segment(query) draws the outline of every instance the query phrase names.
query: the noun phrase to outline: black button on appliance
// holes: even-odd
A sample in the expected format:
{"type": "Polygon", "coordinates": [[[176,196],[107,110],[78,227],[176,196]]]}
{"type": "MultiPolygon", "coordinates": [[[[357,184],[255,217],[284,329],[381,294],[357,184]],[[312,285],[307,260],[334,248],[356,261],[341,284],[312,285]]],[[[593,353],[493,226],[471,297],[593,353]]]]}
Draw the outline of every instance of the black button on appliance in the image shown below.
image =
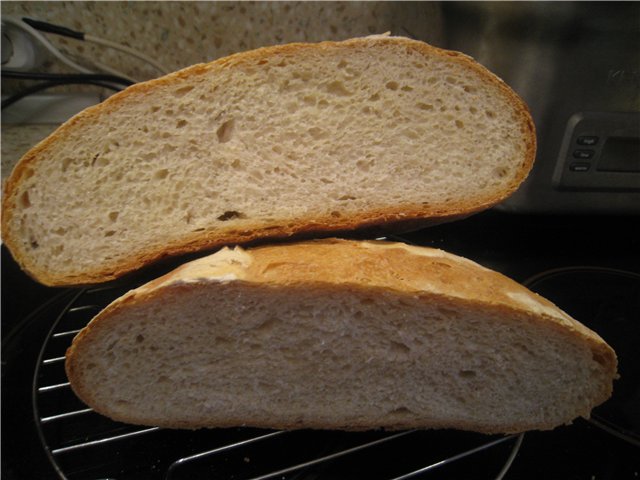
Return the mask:
{"type": "Polygon", "coordinates": [[[575,172],[587,172],[590,168],[590,164],[585,162],[574,162],[570,164],[569,169],[570,171],[575,172]]]}
{"type": "Polygon", "coordinates": [[[577,139],[577,143],[578,145],[589,146],[593,146],[597,144],[599,139],[597,136],[589,135],[585,136],[579,136],[577,139]]]}
{"type": "Polygon", "coordinates": [[[578,149],[573,152],[573,157],[579,159],[591,159],[595,153],[594,150],[578,149]]]}

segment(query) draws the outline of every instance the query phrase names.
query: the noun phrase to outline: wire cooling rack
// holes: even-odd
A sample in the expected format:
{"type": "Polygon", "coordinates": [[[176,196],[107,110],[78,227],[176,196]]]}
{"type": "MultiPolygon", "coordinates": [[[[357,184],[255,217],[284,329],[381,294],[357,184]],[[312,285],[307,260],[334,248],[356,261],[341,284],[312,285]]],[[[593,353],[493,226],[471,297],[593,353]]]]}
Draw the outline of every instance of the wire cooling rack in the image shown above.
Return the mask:
{"type": "Polygon", "coordinates": [[[330,479],[335,480],[357,478],[402,480],[412,478],[457,478],[502,479],[507,472],[521,445],[524,435],[492,436],[449,430],[386,432],[382,431],[352,432],[300,430],[294,431],[279,431],[248,428],[180,430],[136,426],[115,422],[94,412],[80,401],[71,390],[64,369],[64,355],[73,338],[101,308],[136,285],[120,285],[78,291],[62,312],[51,312],[53,325],[40,351],[33,382],[33,407],[38,432],[47,455],[61,478],[76,479],[191,479],[195,478],[253,480],[330,479]]]}

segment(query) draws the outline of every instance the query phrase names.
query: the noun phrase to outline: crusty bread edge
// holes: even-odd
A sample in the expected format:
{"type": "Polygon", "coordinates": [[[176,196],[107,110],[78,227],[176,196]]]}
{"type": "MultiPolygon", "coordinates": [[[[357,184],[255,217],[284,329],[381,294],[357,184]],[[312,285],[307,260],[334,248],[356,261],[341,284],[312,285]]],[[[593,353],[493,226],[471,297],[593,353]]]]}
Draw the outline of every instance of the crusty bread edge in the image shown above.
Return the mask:
{"type": "Polygon", "coordinates": [[[6,183],[2,203],[2,224],[3,240],[22,269],[34,279],[48,286],[65,286],[100,283],[115,279],[167,256],[216,248],[224,245],[243,244],[259,239],[296,238],[300,236],[364,229],[386,225],[435,224],[462,218],[489,208],[511,195],[528,175],[533,165],[536,152],[536,138],[535,127],[527,105],[504,81],[465,54],[435,47],[425,43],[405,38],[377,35],[338,42],[296,43],[265,47],[224,57],[206,64],[197,64],[156,79],[133,85],[97,105],[87,109],[72,118],[25,154],[19,162],[6,183]],[[338,47],[366,48],[374,42],[384,44],[398,43],[427,55],[433,54],[448,57],[478,74],[499,89],[518,114],[527,149],[515,177],[505,190],[480,202],[470,205],[462,203],[434,206],[409,204],[347,217],[336,218],[328,215],[323,218],[310,216],[284,226],[280,225],[253,228],[248,224],[240,228],[194,233],[170,244],[151,247],[115,264],[110,268],[102,268],[73,275],[59,275],[31,265],[26,254],[21,251],[20,241],[8,229],[16,200],[15,195],[22,180],[29,177],[31,168],[53,143],[64,140],[68,131],[85,122],[91,122],[101,115],[115,109],[131,97],[142,96],[159,86],[176,84],[182,79],[204,74],[209,70],[218,67],[228,68],[276,54],[286,54],[308,49],[330,49],[338,47]]]}
{"type": "MultiPolygon", "coordinates": [[[[114,414],[105,407],[83,387],[77,367],[77,359],[81,350],[91,343],[91,337],[102,329],[108,329],[110,322],[115,321],[120,310],[152,302],[166,293],[164,289],[184,290],[219,284],[220,278],[197,278],[196,282],[185,283],[181,273],[185,268],[180,268],[154,280],[141,288],[131,291],[111,303],[90,322],[75,338],[66,353],[65,368],[71,387],[78,397],[93,408],[97,412],[126,423],[140,423],[139,419],[114,414]]],[[[558,318],[544,313],[537,313],[510,305],[473,299],[456,297],[440,292],[423,290],[419,292],[420,299],[431,304],[438,302],[445,308],[460,308],[482,310],[500,315],[506,321],[542,323],[556,334],[574,338],[579,337],[591,350],[594,360],[603,365],[605,372],[612,380],[617,378],[617,358],[613,349],[596,333],[572,319],[572,323],[560,322],[558,318]]],[[[538,424],[529,423],[504,425],[498,428],[494,425],[479,425],[466,422],[432,422],[428,424],[402,423],[385,427],[386,431],[413,428],[452,428],[487,433],[516,433],[528,430],[550,430],[557,427],[558,423],[538,424]]],[[[325,290],[333,288],[338,289],[362,290],[370,293],[379,290],[381,294],[390,293],[388,288],[364,286],[357,283],[337,284],[329,280],[316,280],[312,283],[294,284],[286,278],[279,279],[278,283],[270,283],[249,278],[229,280],[243,286],[283,286],[297,288],[325,290]]],[[[289,429],[304,428],[322,429],[335,428],[346,430],[370,430],[370,425],[353,423],[348,425],[326,425],[305,421],[304,425],[293,423],[268,424],[250,423],[252,427],[289,429]]],[[[248,419],[229,419],[209,425],[185,422],[168,422],[161,418],[151,418],[145,423],[168,428],[179,428],[194,429],[206,427],[237,427],[248,419]]],[[[605,401],[612,395],[612,382],[603,386],[591,400],[592,409],[605,401]]],[[[392,290],[394,294],[415,298],[416,292],[399,287],[392,290]]],[[[328,239],[303,242],[308,245],[347,241],[338,239],[328,239]]],[[[576,413],[578,417],[589,418],[591,409],[576,413]]],[[[470,260],[448,254],[450,258],[455,257],[469,266],[470,260]]],[[[514,281],[498,273],[504,280],[506,286],[514,281]]],[[[261,248],[248,251],[252,255],[256,253],[260,256],[261,248]]],[[[564,423],[569,424],[576,418],[567,418],[564,423]]],[[[543,301],[566,315],[547,300],[543,301]]],[[[409,250],[415,248],[398,244],[409,250]]],[[[365,242],[382,244],[391,242],[365,242]]],[[[539,298],[531,293],[532,298],[539,298]]],[[[476,264],[479,269],[484,268],[476,264]]]]}

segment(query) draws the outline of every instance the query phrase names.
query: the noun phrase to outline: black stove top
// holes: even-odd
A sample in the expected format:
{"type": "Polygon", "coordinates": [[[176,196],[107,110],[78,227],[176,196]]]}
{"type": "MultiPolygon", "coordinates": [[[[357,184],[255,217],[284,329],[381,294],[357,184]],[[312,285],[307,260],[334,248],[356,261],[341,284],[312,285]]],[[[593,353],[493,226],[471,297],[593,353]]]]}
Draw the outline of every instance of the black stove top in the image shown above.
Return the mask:
{"type": "Polygon", "coordinates": [[[592,421],[580,420],[550,432],[528,432],[522,436],[487,436],[457,431],[375,432],[283,432],[249,429],[204,430],[192,432],[137,428],[112,422],[86,410],[67,387],[61,358],[74,333],[102,306],[125,290],[174,266],[168,263],[105,287],[81,290],[44,288],[25,277],[2,246],[2,472],[5,479],[52,478],[63,474],[69,478],[284,478],[288,479],[395,478],[537,478],[589,479],[639,478],[640,474],[640,361],[636,348],[640,340],[640,240],[637,234],[638,217],[611,217],[521,216],[491,211],[457,222],[401,235],[402,241],[445,249],[501,272],[542,294],[604,337],[618,352],[621,377],[614,386],[614,398],[595,410],[592,421]]]}

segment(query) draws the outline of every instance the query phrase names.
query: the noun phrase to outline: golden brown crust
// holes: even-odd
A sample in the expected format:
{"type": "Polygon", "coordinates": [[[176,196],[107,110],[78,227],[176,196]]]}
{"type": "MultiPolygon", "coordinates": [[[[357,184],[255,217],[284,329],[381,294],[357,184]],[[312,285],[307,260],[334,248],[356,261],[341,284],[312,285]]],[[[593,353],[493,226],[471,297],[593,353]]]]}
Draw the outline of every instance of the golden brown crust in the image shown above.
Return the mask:
{"type": "MultiPolygon", "coordinates": [[[[169,284],[192,281],[202,278],[211,280],[229,274],[248,282],[273,285],[330,284],[356,288],[379,288],[409,295],[438,295],[456,302],[487,305],[497,308],[507,318],[512,318],[525,311],[535,321],[541,316],[550,320],[549,324],[561,331],[569,330],[590,339],[595,338],[594,346],[602,346],[603,339],[559,309],[552,303],[499,273],[483,267],[472,261],[437,249],[411,246],[402,243],[381,241],[353,241],[333,238],[282,245],[266,245],[246,251],[238,247],[226,255],[222,252],[190,262],[134,291],[135,302],[141,301],[144,296],[157,294],[159,289],[169,284]],[[425,278],[425,272],[430,272],[429,278],[425,278]],[[251,261],[244,261],[246,255],[251,261]]],[[[134,300],[123,297],[126,304],[134,300]]]]}
{"type": "MultiPolygon", "coordinates": [[[[120,311],[162,300],[169,293],[179,295],[181,291],[223,281],[239,282],[244,285],[295,288],[314,291],[323,289],[379,291],[380,296],[390,292],[427,303],[436,302],[444,308],[486,312],[495,317],[522,325],[528,322],[544,325],[551,333],[584,343],[590,348],[594,360],[601,365],[606,378],[615,379],[617,363],[616,354],[598,335],[570,317],[550,302],[502,275],[466,259],[436,249],[409,246],[401,243],[370,241],[359,242],[336,239],[325,239],[279,246],[265,246],[246,251],[240,248],[228,249],[187,264],[123,296],[108,306],[75,338],[67,353],[66,368],[71,385],[80,398],[100,411],[101,402],[85,389],[76,368],[81,349],[90,350],[92,340],[104,329],[108,330],[120,311]]],[[[450,427],[489,433],[510,433],[533,429],[552,429],[558,424],[479,425],[456,422],[443,424],[434,421],[426,425],[430,428],[450,427]]],[[[124,416],[117,419],[125,422],[150,424],[173,428],[188,428],[236,426],[248,420],[230,418],[207,425],[200,423],[173,423],[162,418],[131,418],[124,416]]],[[[358,430],[370,428],[367,424],[331,425],[305,422],[304,428],[335,428],[358,430]]],[[[611,396],[612,384],[602,383],[600,390],[591,401],[592,407],[601,403],[611,396]]],[[[299,424],[286,423],[265,425],[252,423],[252,426],[275,428],[301,428],[299,424]]],[[[426,426],[407,423],[384,428],[393,429],[412,428],[426,426]]],[[[575,413],[588,418],[590,409],[575,413]]],[[[113,416],[106,408],[102,413],[113,416]]]]}
{"type": "Polygon", "coordinates": [[[462,218],[490,207],[511,195],[527,176],[533,164],[536,151],[535,127],[527,106],[521,98],[499,78],[469,57],[463,54],[438,48],[421,42],[399,37],[374,36],[338,42],[324,42],[316,44],[298,43],[267,47],[235,54],[207,64],[198,64],[160,78],[131,86],[100,104],[87,109],[74,117],[24,155],[7,182],[2,203],[2,224],[3,240],[22,268],[35,279],[46,285],[55,286],[90,284],[108,281],[138,269],[163,257],[216,248],[225,245],[246,244],[259,239],[304,238],[313,235],[339,234],[340,232],[390,226],[434,224],[462,218]],[[355,49],[368,48],[375,44],[399,44],[426,55],[445,56],[480,75],[487,83],[497,87],[512,106],[518,118],[527,149],[517,172],[508,188],[489,198],[471,198],[459,204],[421,205],[400,205],[377,211],[368,211],[347,217],[337,218],[330,216],[301,218],[286,225],[248,226],[239,230],[228,227],[189,235],[169,243],[144,248],[125,260],[116,261],[107,267],[99,266],[93,271],[80,272],[76,275],[57,274],[34,266],[22,249],[16,233],[9,228],[15,204],[18,186],[50,148],[76,129],[96,121],[105,114],[116,110],[132,98],[150,94],[160,87],[170,85],[219,68],[240,68],[245,64],[276,54],[295,54],[301,51],[329,50],[339,48],[355,49]]]}

